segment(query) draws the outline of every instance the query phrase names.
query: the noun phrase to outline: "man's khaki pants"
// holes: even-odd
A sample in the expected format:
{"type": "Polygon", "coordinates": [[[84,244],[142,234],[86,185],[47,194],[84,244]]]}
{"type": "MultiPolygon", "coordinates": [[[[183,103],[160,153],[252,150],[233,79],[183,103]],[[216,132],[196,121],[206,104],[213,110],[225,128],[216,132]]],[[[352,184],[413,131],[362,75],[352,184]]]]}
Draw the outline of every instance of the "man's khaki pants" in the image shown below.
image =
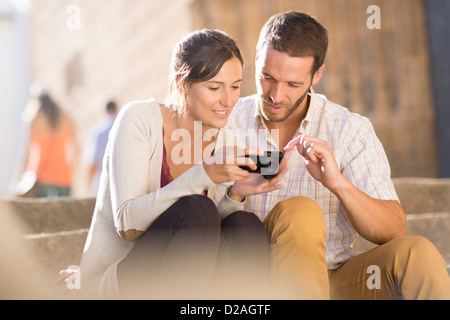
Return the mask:
{"type": "Polygon", "coordinates": [[[326,250],[324,239],[326,235],[326,227],[321,209],[313,200],[303,197],[295,197],[280,202],[274,207],[263,222],[270,239],[271,259],[271,277],[273,289],[277,297],[284,299],[444,299],[450,299],[450,280],[444,260],[433,244],[422,236],[408,236],[400,237],[350,259],[334,270],[328,270],[325,256],[326,250]]]}

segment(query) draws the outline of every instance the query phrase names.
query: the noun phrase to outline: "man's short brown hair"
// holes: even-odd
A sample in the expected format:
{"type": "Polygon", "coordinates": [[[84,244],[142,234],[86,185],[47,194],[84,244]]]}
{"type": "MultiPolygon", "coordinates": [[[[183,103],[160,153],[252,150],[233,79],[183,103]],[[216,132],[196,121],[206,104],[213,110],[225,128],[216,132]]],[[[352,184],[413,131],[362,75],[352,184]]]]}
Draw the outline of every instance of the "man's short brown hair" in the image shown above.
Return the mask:
{"type": "Polygon", "coordinates": [[[297,11],[289,11],[272,16],[263,27],[261,31],[257,47],[257,53],[264,47],[269,46],[278,51],[288,54],[293,57],[314,57],[314,62],[311,71],[312,75],[324,64],[328,45],[328,39],[327,30],[317,20],[305,13],[297,11]]]}

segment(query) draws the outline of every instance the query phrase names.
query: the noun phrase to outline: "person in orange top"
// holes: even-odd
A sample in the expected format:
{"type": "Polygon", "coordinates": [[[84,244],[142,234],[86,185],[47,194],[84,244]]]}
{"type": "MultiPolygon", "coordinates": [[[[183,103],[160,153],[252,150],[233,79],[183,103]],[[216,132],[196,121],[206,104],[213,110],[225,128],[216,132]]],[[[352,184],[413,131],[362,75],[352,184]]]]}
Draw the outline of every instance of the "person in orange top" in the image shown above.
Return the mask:
{"type": "Polygon", "coordinates": [[[48,93],[41,93],[36,97],[31,99],[27,108],[30,118],[30,132],[28,153],[25,162],[25,170],[34,172],[39,183],[39,186],[36,197],[51,197],[70,196],[72,187],[75,162],[77,151],[75,132],[75,127],[71,119],[55,102],[48,93]]]}

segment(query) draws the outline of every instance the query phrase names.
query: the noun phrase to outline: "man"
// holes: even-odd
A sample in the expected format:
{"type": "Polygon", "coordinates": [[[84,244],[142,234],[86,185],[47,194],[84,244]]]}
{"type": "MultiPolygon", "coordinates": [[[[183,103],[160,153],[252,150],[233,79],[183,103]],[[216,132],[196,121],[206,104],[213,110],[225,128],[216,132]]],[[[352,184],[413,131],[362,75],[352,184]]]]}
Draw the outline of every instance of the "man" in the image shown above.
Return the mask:
{"type": "Polygon", "coordinates": [[[262,29],[257,47],[256,62],[256,74],[257,94],[240,100],[229,117],[228,128],[236,132],[246,132],[247,144],[253,148],[284,151],[289,171],[282,180],[284,187],[271,193],[248,197],[246,206],[263,220],[271,242],[271,265],[274,281],[285,298],[329,299],[450,299],[450,285],[445,263],[436,248],[427,239],[416,236],[405,236],[406,218],[391,180],[388,160],[369,120],[329,101],[325,96],[315,94],[312,88],[322,77],[328,43],[327,30],[313,18],[301,12],[292,11],[272,16],[262,29]],[[380,245],[367,253],[358,254],[352,246],[357,234],[380,245]],[[249,131],[258,131],[257,135],[248,134],[249,131]]]}
{"type": "Polygon", "coordinates": [[[91,196],[97,196],[100,179],[100,175],[102,170],[102,163],[108,140],[109,134],[118,112],[116,101],[108,101],[105,106],[106,116],[97,124],[96,124],[90,135],[85,155],[85,159],[89,167],[88,170],[88,181],[91,196]]]}

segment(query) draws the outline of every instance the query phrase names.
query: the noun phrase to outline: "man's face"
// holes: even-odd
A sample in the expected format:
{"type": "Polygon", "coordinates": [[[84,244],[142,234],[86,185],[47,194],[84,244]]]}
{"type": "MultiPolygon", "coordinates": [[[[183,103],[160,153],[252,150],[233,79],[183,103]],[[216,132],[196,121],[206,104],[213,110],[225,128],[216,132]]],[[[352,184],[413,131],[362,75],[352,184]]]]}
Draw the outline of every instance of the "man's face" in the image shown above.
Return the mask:
{"type": "Polygon", "coordinates": [[[293,114],[306,114],[307,102],[306,98],[309,91],[310,87],[318,82],[320,78],[322,67],[313,78],[311,71],[314,60],[313,57],[306,57],[302,58],[289,56],[288,54],[277,51],[269,47],[264,47],[258,54],[256,61],[256,77],[257,91],[259,95],[261,112],[264,118],[269,121],[277,122],[281,122],[285,120],[293,114]]]}

